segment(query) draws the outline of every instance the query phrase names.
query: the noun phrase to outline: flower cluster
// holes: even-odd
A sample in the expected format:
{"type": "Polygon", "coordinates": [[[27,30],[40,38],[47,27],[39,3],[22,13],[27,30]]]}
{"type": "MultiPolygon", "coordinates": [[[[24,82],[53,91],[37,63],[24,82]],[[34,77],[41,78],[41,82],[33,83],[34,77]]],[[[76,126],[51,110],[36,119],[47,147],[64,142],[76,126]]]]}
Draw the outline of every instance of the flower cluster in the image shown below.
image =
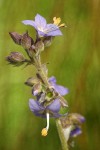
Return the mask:
{"type": "Polygon", "coordinates": [[[34,99],[32,97],[29,101],[29,107],[33,114],[39,117],[46,118],[47,122],[47,126],[41,130],[43,131],[41,132],[42,136],[46,136],[48,132],[49,126],[49,121],[50,117],[57,118],[59,118],[60,123],[62,124],[62,128],[64,132],[65,135],[67,130],[69,132],[68,137],[68,138],[71,136],[75,137],[77,135],[81,133],[81,129],[79,124],[80,124],[84,121],[84,117],[78,114],[70,114],[66,113],[64,114],[60,114],[61,107],[68,107],[67,101],[65,100],[63,96],[65,96],[69,91],[68,89],[56,83],[56,78],[53,76],[49,78],[48,77],[48,70],[46,66],[46,64],[42,64],[41,62],[40,55],[42,51],[44,51],[45,47],[50,46],[52,42],[53,38],[53,37],[62,35],[62,33],[60,29],[62,27],[66,27],[64,23],[60,24],[61,20],[60,18],[53,17],[53,23],[48,24],[45,18],[38,14],[35,16],[35,20],[26,20],[22,21],[23,24],[28,25],[29,25],[35,28],[36,32],[36,37],[35,41],[32,37],[29,36],[28,32],[27,32],[23,34],[19,34],[15,32],[11,32],[9,33],[14,42],[19,45],[23,47],[26,52],[28,57],[26,58],[22,53],[18,52],[11,52],[9,56],[6,57],[6,60],[11,64],[15,66],[20,66],[24,64],[26,66],[30,65],[34,65],[37,71],[36,70],[36,75],[37,76],[28,78],[25,84],[31,87],[32,95],[34,99]]]}

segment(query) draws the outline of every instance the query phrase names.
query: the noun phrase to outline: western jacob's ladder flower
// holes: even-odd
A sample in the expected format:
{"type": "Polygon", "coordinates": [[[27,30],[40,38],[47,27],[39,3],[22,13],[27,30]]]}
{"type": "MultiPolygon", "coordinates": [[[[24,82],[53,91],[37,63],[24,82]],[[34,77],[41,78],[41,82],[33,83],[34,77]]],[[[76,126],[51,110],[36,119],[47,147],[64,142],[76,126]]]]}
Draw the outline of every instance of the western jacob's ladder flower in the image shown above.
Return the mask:
{"type": "Polygon", "coordinates": [[[60,27],[63,25],[58,26],[58,24],[61,22],[56,20],[59,20],[55,18],[54,21],[54,23],[53,24],[49,23],[51,24],[47,24],[46,19],[40,15],[38,13],[35,17],[35,18],[34,22],[33,20],[25,20],[21,22],[25,24],[25,25],[29,25],[34,27],[35,28],[37,32],[39,37],[52,36],[57,36],[62,35],[62,33],[59,28],[60,27]]]}

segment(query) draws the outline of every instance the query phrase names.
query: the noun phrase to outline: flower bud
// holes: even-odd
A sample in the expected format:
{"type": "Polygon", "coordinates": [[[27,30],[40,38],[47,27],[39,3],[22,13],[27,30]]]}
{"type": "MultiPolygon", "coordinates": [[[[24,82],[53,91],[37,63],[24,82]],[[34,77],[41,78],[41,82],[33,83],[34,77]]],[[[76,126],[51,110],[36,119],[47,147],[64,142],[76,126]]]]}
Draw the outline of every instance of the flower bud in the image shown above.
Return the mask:
{"type": "Polygon", "coordinates": [[[6,57],[6,59],[8,62],[12,64],[17,64],[15,65],[19,64],[23,64],[24,61],[25,63],[25,58],[23,54],[19,52],[11,52],[9,56],[6,57]]]}
{"type": "Polygon", "coordinates": [[[51,45],[53,37],[49,36],[50,37],[45,37],[43,40],[44,45],[45,47],[49,47],[51,45]]]}
{"type": "Polygon", "coordinates": [[[30,78],[29,77],[25,83],[26,85],[31,86],[32,86],[38,83],[39,82],[37,78],[31,77],[30,78]]]}
{"type": "Polygon", "coordinates": [[[45,92],[41,92],[41,94],[39,96],[39,102],[40,104],[45,102],[45,92]]]}
{"type": "Polygon", "coordinates": [[[34,57],[36,53],[35,50],[35,46],[33,45],[28,49],[26,50],[28,55],[32,58],[34,57]]]}
{"type": "Polygon", "coordinates": [[[38,40],[35,45],[35,49],[37,54],[44,50],[44,42],[43,44],[42,40],[38,40]]]}
{"type": "Polygon", "coordinates": [[[15,32],[9,32],[10,35],[13,40],[16,44],[21,45],[21,41],[22,35],[19,34],[15,32]]]}
{"type": "Polygon", "coordinates": [[[40,82],[38,83],[33,86],[32,93],[34,96],[39,95],[37,94],[41,93],[42,89],[41,83],[40,82]]]}
{"type": "Polygon", "coordinates": [[[21,41],[21,45],[22,45],[25,50],[26,48],[26,50],[30,48],[33,43],[33,39],[28,35],[28,32],[24,33],[26,34],[23,34],[21,41]]]}

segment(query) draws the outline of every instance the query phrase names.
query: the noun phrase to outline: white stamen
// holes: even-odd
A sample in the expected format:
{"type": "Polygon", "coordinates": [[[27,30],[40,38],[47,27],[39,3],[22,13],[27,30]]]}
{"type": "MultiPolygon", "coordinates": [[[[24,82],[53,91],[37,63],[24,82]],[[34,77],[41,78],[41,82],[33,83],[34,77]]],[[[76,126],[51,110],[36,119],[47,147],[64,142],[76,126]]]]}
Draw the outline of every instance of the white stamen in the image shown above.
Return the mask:
{"type": "Polygon", "coordinates": [[[47,125],[46,128],[48,132],[49,126],[49,113],[46,114],[47,121],[47,125]]]}

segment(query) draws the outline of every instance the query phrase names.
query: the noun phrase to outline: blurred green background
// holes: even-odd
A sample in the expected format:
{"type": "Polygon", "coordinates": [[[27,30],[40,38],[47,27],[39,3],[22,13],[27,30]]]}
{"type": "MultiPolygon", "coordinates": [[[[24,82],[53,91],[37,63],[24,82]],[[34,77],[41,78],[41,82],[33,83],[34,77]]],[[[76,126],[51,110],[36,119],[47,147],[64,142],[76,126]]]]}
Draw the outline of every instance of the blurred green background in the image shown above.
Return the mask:
{"type": "Polygon", "coordinates": [[[56,128],[55,121],[51,119],[49,133],[47,137],[41,137],[41,129],[45,127],[46,121],[43,119],[35,117],[29,109],[28,104],[28,99],[32,97],[31,93],[30,88],[23,84],[27,78],[34,75],[34,70],[31,66],[26,68],[20,67],[18,68],[7,65],[5,58],[11,51],[20,51],[25,54],[24,50],[13,42],[8,33],[15,31],[21,33],[25,32],[28,29],[31,36],[35,37],[35,32],[33,28],[29,26],[24,26],[21,22],[22,20],[31,19],[38,13],[45,17],[48,22],[52,22],[52,19],[54,16],[61,17],[63,22],[67,23],[67,28],[62,29],[63,36],[55,38],[51,47],[47,48],[42,55],[42,62],[49,62],[48,69],[49,67],[49,76],[53,75],[57,77],[58,83],[63,85],[69,88],[70,92],[66,97],[68,101],[69,105],[69,112],[76,112],[80,113],[85,116],[86,122],[83,126],[83,134],[73,140],[76,142],[74,147],[70,146],[70,150],[99,150],[100,148],[100,104],[100,44],[99,40],[100,34],[100,0],[32,0],[27,1],[23,0],[0,0],[0,150],[40,150],[61,150],[60,142],[56,128]]]}

